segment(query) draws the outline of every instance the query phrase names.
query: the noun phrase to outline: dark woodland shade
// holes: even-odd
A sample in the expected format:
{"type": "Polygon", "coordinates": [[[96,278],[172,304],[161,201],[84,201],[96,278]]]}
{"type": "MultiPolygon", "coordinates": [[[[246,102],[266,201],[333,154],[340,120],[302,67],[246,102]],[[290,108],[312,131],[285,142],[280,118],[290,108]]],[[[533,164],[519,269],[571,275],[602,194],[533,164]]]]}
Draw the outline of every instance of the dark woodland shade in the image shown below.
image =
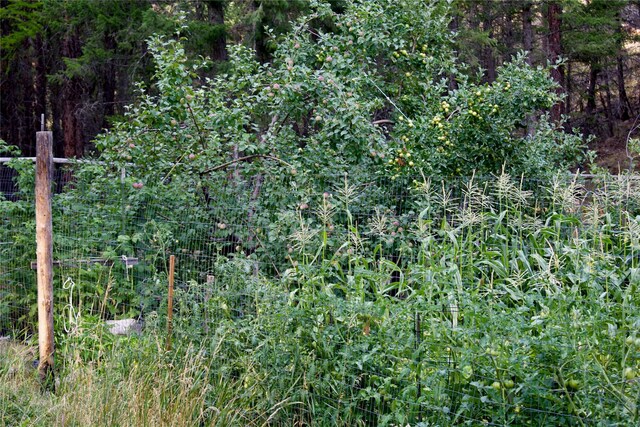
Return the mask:
{"type": "MultiPolygon", "coordinates": [[[[150,80],[152,70],[145,41],[152,33],[175,34],[175,25],[164,11],[183,10],[187,18],[187,47],[193,57],[207,56],[215,63],[207,73],[214,74],[228,58],[227,43],[242,43],[252,45],[260,61],[270,61],[271,50],[264,28],[273,28],[277,34],[288,31],[289,22],[309,10],[309,1],[217,0],[98,1],[88,0],[0,0],[0,23],[2,51],[0,58],[0,137],[9,143],[18,146],[26,157],[35,155],[35,133],[40,127],[40,114],[45,113],[48,125],[54,133],[54,155],[61,157],[81,157],[94,149],[90,142],[101,130],[110,126],[111,118],[122,114],[126,105],[132,102],[134,93],[133,82],[150,80]]],[[[583,131],[601,137],[613,136],[615,122],[627,120],[637,111],[639,100],[630,97],[638,88],[629,89],[632,61],[624,43],[640,28],[640,3],[621,0],[593,0],[585,4],[565,0],[480,2],[458,0],[453,3],[450,28],[458,34],[458,51],[460,60],[484,70],[483,81],[490,82],[495,79],[497,66],[521,49],[531,52],[529,61],[542,64],[566,57],[566,65],[555,68],[551,76],[560,86],[558,92],[565,94],[565,102],[556,104],[550,112],[554,120],[559,120],[561,114],[573,115],[569,126],[581,125],[583,131]]],[[[345,0],[332,0],[331,5],[339,12],[345,0]]],[[[452,79],[450,86],[453,90],[457,83],[452,79]]]]}

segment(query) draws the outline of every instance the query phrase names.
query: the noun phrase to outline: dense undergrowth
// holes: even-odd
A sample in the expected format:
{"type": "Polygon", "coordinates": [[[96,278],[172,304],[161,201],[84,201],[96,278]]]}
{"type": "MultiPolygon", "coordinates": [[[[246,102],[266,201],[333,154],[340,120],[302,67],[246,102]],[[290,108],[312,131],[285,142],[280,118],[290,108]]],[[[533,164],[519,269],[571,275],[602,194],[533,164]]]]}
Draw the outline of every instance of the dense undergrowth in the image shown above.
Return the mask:
{"type": "MultiPolygon", "coordinates": [[[[455,63],[446,2],[369,0],[348,2],[340,14],[321,1],[280,40],[272,64],[258,64],[248,48],[232,47],[229,73],[204,82],[179,41],[155,37],[148,42],[157,67],[154,81],[111,129],[96,140],[97,160],[61,169],[67,187],[53,198],[57,384],[55,392],[42,395],[18,348],[0,359],[0,420],[7,425],[424,425],[639,425],[640,355],[638,180],[628,176],[588,179],[552,175],[580,161],[582,137],[564,132],[543,113],[559,101],[548,69],[530,67],[522,54],[500,68],[496,81],[488,85],[469,77],[467,65],[455,63]],[[165,350],[167,258],[178,256],[173,349],[165,350]],[[136,317],[145,321],[144,335],[119,340],[104,331],[103,320],[136,317]],[[424,176],[445,176],[444,183],[424,176]]],[[[36,330],[35,280],[30,265],[34,257],[33,164],[15,160],[19,193],[0,204],[0,335],[31,338],[36,330]]]]}
{"type": "MultiPolygon", "coordinates": [[[[173,350],[165,350],[164,333],[166,309],[161,303],[144,311],[146,326],[144,336],[118,339],[104,332],[100,318],[110,317],[108,308],[90,311],[88,301],[111,301],[103,295],[84,294],[84,312],[78,299],[71,298],[66,306],[76,306],[74,317],[64,310],[58,318],[58,386],[54,394],[40,395],[32,371],[23,368],[25,357],[2,357],[0,411],[5,425],[622,425],[639,424],[640,327],[638,251],[640,247],[637,182],[625,176],[582,187],[578,179],[554,182],[547,190],[536,189],[537,197],[504,174],[489,182],[471,181],[461,185],[458,198],[446,187],[425,181],[414,183],[404,211],[372,205],[370,215],[357,214],[358,199],[368,191],[349,182],[278,215],[291,226],[279,235],[272,230],[270,251],[226,253],[214,250],[206,275],[186,275],[206,259],[194,257],[195,246],[179,252],[182,280],[178,282],[173,350]],[[275,266],[267,255],[282,245],[284,262],[275,266]]],[[[160,268],[146,271],[159,282],[166,280],[160,268]]],[[[181,234],[174,228],[172,236],[179,243],[181,234]]]]}

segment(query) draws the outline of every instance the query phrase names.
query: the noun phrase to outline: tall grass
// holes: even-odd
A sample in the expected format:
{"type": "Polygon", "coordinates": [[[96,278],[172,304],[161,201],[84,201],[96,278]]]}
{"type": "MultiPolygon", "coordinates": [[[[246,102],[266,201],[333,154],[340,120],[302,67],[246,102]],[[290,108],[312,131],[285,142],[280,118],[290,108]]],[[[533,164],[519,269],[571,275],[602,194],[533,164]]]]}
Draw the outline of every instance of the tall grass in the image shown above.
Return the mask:
{"type": "Polygon", "coordinates": [[[192,346],[180,349],[171,354],[165,353],[159,340],[146,339],[124,340],[105,353],[102,360],[88,361],[66,357],[59,358],[58,378],[55,392],[42,392],[36,372],[31,363],[34,359],[33,349],[17,344],[0,346],[0,425],[7,426],[183,426],[206,425],[260,425],[270,414],[252,414],[251,400],[245,398],[252,393],[244,387],[242,378],[229,378],[211,371],[205,352],[192,346]]]}

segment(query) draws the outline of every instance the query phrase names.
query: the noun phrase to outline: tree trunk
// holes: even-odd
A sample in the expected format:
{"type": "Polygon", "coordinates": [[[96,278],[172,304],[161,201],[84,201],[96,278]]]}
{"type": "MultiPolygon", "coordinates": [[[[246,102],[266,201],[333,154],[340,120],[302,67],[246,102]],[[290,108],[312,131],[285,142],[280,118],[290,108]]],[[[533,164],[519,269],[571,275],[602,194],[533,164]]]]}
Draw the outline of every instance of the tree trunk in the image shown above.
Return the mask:
{"type": "Polygon", "coordinates": [[[195,13],[196,19],[201,20],[199,21],[204,21],[205,15],[205,11],[204,4],[200,1],[196,1],[194,4],[195,9],[195,13]]]}
{"type": "MultiPolygon", "coordinates": [[[[21,62],[21,73],[23,77],[20,81],[20,84],[27,84],[22,89],[22,109],[20,139],[23,151],[26,149],[30,153],[35,151],[35,144],[33,140],[33,134],[39,130],[40,114],[36,114],[34,110],[37,100],[34,83],[33,49],[27,49],[21,62]]],[[[28,40],[25,44],[31,44],[32,40],[28,40]]]]}
{"type": "Polygon", "coordinates": [[[114,66],[116,43],[113,35],[108,30],[104,35],[104,47],[110,55],[104,63],[102,92],[103,94],[103,106],[102,128],[108,128],[109,126],[108,118],[114,115],[115,111],[116,78],[115,64],[114,66]]]}
{"type": "Polygon", "coordinates": [[[224,15],[225,4],[224,0],[208,0],[207,5],[208,17],[209,23],[216,26],[218,30],[218,35],[211,45],[211,58],[215,61],[224,61],[228,60],[228,54],[226,44],[226,34],[224,15]]]}
{"type": "MultiPolygon", "coordinates": [[[[45,51],[45,46],[41,35],[37,35],[34,46],[35,47],[36,67],[35,85],[36,95],[36,104],[34,107],[35,113],[39,115],[44,113],[46,122],[49,115],[47,109],[47,71],[45,51]]],[[[37,130],[38,132],[40,130],[39,126],[37,130]]]]}
{"type": "Polygon", "coordinates": [[[602,103],[605,110],[605,114],[607,121],[608,137],[613,136],[614,132],[613,110],[612,105],[612,101],[609,72],[608,68],[604,74],[605,80],[605,87],[606,103],[603,99],[602,103]]]}
{"type": "Polygon", "coordinates": [[[65,84],[63,88],[62,115],[63,145],[63,155],[67,158],[79,158],[83,156],[84,152],[84,146],[83,142],[81,124],[77,117],[78,99],[77,94],[80,89],[74,78],[72,81],[65,84]]]}
{"type": "Polygon", "coordinates": [[[502,55],[498,55],[498,63],[503,63],[505,59],[510,59],[517,50],[515,46],[517,42],[514,37],[513,16],[516,13],[510,1],[505,6],[506,9],[501,12],[500,23],[501,30],[500,33],[500,43],[504,48],[502,55]]]}
{"type": "MultiPolygon", "coordinates": [[[[607,121],[607,126],[605,134],[605,137],[611,137],[613,133],[613,129],[612,127],[609,108],[607,107],[607,103],[605,99],[602,94],[601,92],[599,95],[601,104],[603,105],[604,114],[607,121]]],[[[596,129],[600,129],[598,125],[596,129]]]]}
{"type": "MultiPolygon", "coordinates": [[[[616,36],[619,43],[618,50],[618,54],[616,58],[617,64],[617,83],[619,102],[620,106],[619,107],[618,117],[622,120],[628,120],[633,114],[633,110],[626,91],[624,72],[624,58],[623,54],[624,48],[624,35],[622,25],[622,7],[618,12],[616,26],[616,36]]],[[[640,8],[640,3],[637,4],[640,8]]]]}
{"type": "Polygon", "coordinates": [[[565,76],[565,87],[566,91],[565,106],[565,114],[570,114],[572,110],[572,82],[571,78],[572,70],[572,63],[569,61],[567,64],[567,68],[565,76]]]}
{"type": "Polygon", "coordinates": [[[62,91],[60,85],[56,84],[57,85],[51,85],[50,90],[50,103],[52,123],[52,129],[54,138],[53,147],[54,157],[64,157],[64,146],[62,120],[63,111],[62,110],[62,102],[61,95],[62,91]]]}
{"type": "Polygon", "coordinates": [[[627,94],[625,85],[624,68],[624,59],[622,55],[617,55],[617,82],[619,98],[620,106],[620,118],[623,120],[628,120],[634,113],[629,99],[627,94]]]}
{"type": "MultiPolygon", "coordinates": [[[[62,85],[61,95],[62,99],[62,113],[63,149],[63,155],[68,158],[79,158],[83,156],[84,152],[84,145],[82,124],[79,118],[78,110],[81,105],[83,96],[83,86],[79,77],[75,76],[65,76],[62,85]]],[[[76,30],[71,29],[64,37],[62,44],[62,57],[71,59],[78,58],[81,53],[80,40],[76,30]]]]}
{"type": "Polygon", "coordinates": [[[589,85],[587,95],[587,102],[585,112],[588,117],[594,114],[596,107],[596,86],[599,73],[599,68],[598,64],[592,63],[590,66],[590,70],[589,85]]]}
{"type": "MultiPolygon", "coordinates": [[[[547,13],[548,33],[548,58],[551,63],[555,64],[562,54],[561,35],[561,17],[562,11],[561,6],[557,0],[552,0],[548,5],[547,13]]],[[[558,86],[556,91],[560,96],[563,92],[563,77],[564,71],[562,66],[552,68],[551,72],[551,76],[558,86]]],[[[551,120],[555,122],[559,122],[563,111],[563,102],[558,102],[552,107],[551,114],[551,120]]]]}
{"type": "Polygon", "coordinates": [[[529,65],[533,64],[532,63],[533,39],[532,10],[532,5],[528,0],[523,4],[522,13],[523,41],[523,46],[524,50],[528,53],[526,60],[529,65]]]}
{"type": "MultiPolygon", "coordinates": [[[[532,12],[532,3],[528,1],[523,3],[522,10],[522,19],[523,41],[523,47],[527,54],[526,60],[527,64],[532,65],[533,37],[532,12]]],[[[526,120],[527,128],[527,135],[531,136],[535,133],[536,119],[535,115],[529,115],[526,120]]]]}
{"type": "MultiPolygon", "coordinates": [[[[493,83],[496,79],[496,61],[495,54],[493,48],[490,46],[484,49],[484,53],[483,55],[485,60],[486,76],[486,83],[493,83]]],[[[493,39],[493,32],[490,31],[489,38],[493,39]]]]}
{"type": "Polygon", "coordinates": [[[254,45],[256,56],[260,62],[265,62],[269,60],[269,53],[265,43],[264,34],[265,19],[264,18],[264,6],[258,0],[254,0],[251,2],[253,5],[253,13],[257,14],[254,20],[253,31],[254,45]]]}
{"type": "MultiPolygon", "coordinates": [[[[479,13],[472,25],[475,29],[481,27],[482,32],[487,32],[489,40],[494,41],[494,14],[492,9],[493,5],[491,2],[484,2],[482,8],[476,6],[476,12],[479,13]],[[481,22],[477,21],[480,16],[481,22]]],[[[496,77],[496,62],[495,53],[492,44],[484,44],[480,46],[480,62],[485,71],[485,74],[483,80],[488,83],[495,81],[496,77]]]]}
{"type": "MultiPolygon", "coordinates": [[[[11,55],[0,59],[0,66],[2,70],[0,74],[0,120],[0,137],[10,144],[18,147],[23,154],[31,156],[35,153],[34,131],[39,130],[39,115],[36,123],[34,108],[38,102],[35,89],[34,57],[33,40],[25,39],[19,48],[11,55]]],[[[5,31],[5,25],[0,28],[5,31]]]]}

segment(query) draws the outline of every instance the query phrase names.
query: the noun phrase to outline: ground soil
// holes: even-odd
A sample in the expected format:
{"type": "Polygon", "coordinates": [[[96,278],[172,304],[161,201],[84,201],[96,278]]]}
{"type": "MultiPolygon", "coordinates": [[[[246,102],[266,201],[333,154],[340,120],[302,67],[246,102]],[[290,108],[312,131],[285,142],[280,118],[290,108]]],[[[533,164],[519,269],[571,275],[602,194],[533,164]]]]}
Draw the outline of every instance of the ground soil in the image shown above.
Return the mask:
{"type": "Polygon", "coordinates": [[[614,129],[614,136],[608,136],[604,135],[595,138],[589,145],[589,149],[595,151],[597,155],[595,163],[599,166],[608,170],[612,173],[616,174],[622,171],[628,171],[632,166],[635,173],[640,172],[640,156],[636,153],[628,153],[627,148],[627,142],[629,137],[636,138],[640,137],[640,120],[636,119],[632,119],[625,122],[621,122],[616,125],[614,129]]]}

